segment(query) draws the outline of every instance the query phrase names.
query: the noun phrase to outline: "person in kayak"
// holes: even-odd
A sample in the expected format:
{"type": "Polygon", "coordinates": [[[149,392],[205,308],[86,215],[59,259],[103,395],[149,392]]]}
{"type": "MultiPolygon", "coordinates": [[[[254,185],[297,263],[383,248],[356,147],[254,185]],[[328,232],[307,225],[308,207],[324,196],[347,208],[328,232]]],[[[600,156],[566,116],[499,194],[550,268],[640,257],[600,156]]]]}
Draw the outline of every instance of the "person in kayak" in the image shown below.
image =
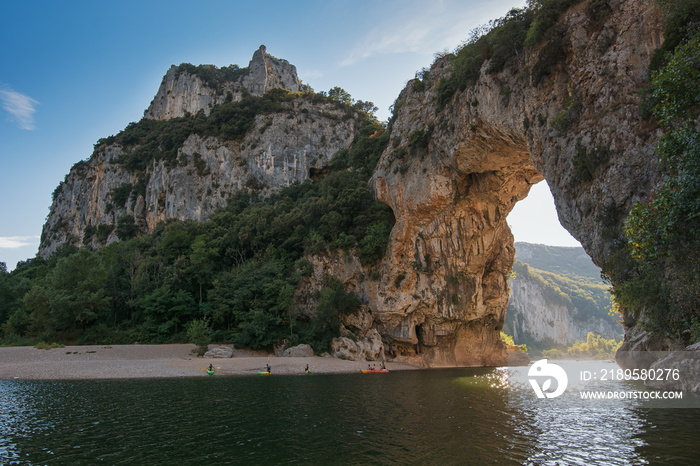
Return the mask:
{"type": "Polygon", "coordinates": [[[214,365],[210,364],[208,370],[209,372],[213,372],[214,370],[213,366],[214,365]]]}
{"type": "Polygon", "coordinates": [[[267,372],[271,374],[271,365],[270,367],[269,362],[266,367],[267,371],[267,372]]]}
{"type": "Polygon", "coordinates": [[[304,369],[307,374],[309,371],[309,366],[307,363],[305,368],[306,369],[304,369]]]}

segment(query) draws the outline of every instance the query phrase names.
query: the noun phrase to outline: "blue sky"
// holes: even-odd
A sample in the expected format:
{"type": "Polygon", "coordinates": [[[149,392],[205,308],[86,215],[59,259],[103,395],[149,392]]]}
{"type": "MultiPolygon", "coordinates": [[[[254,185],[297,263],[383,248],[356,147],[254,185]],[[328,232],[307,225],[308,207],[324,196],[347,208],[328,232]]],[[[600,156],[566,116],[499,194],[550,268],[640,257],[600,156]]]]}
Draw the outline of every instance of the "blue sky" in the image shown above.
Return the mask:
{"type": "MultiPolygon", "coordinates": [[[[296,65],[299,77],[318,92],[339,85],[357,99],[373,101],[379,108],[378,117],[385,121],[390,115],[389,108],[407,81],[421,68],[429,66],[438,52],[452,51],[469,36],[470,30],[525,4],[525,0],[333,1],[208,1],[150,0],[108,2],[90,1],[0,2],[0,199],[0,260],[13,270],[15,263],[36,255],[41,229],[50,208],[52,192],[76,162],[89,157],[97,139],[117,133],[129,123],[141,119],[169,66],[182,63],[247,66],[253,52],[263,43],[269,53],[296,65]]],[[[535,188],[543,193],[520,202],[509,219],[517,240],[557,245],[579,245],[558,224],[549,192],[543,182],[535,188]]]]}

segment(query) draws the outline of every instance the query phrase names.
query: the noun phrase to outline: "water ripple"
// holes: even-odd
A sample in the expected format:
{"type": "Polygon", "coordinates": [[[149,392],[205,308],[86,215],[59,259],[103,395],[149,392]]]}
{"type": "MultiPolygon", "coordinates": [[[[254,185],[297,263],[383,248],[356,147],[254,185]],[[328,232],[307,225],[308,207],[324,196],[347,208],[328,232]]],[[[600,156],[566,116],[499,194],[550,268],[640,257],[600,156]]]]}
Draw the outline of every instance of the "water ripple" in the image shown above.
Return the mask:
{"type": "Polygon", "coordinates": [[[513,410],[503,389],[501,372],[488,369],[413,371],[374,377],[359,374],[270,377],[215,377],[211,378],[52,382],[0,381],[0,463],[15,464],[213,464],[456,464],[601,464],[610,465],[689,462],[700,456],[700,450],[691,440],[700,423],[693,414],[664,415],[665,410],[644,411],[627,402],[606,410],[546,409],[535,403],[513,410]]]}

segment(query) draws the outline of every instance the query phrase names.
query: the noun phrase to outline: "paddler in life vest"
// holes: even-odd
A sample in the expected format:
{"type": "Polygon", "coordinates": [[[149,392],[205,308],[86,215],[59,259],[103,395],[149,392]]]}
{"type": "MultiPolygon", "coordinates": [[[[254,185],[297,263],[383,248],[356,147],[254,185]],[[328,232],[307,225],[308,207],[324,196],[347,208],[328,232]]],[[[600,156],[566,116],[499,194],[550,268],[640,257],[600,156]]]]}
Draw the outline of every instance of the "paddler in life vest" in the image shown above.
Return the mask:
{"type": "Polygon", "coordinates": [[[211,363],[208,369],[209,372],[213,372],[214,370],[213,366],[211,363]]]}
{"type": "Polygon", "coordinates": [[[306,364],[305,369],[304,369],[307,374],[309,371],[309,366],[310,365],[306,364]]]}
{"type": "Polygon", "coordinates": [[[266,366],[267,372],[270,373],[271,373],[271,365],[270,367],[269,362],[266,366]]]}

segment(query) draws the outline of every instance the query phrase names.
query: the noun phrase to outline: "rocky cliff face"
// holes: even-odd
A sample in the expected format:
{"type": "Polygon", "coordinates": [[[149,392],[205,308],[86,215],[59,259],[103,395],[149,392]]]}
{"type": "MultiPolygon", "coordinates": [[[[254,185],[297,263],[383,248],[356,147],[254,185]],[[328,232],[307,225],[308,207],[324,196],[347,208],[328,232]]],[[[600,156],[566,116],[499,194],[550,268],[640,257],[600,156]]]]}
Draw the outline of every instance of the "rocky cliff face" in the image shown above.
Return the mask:
{"type": "MultiPolygon", "coordinates": [[[[245,187],[254,187],[265,195],[296,182],[302,182],[327,168],[333,153],[350,146],[357,130],[357,121],[333,104],[299,98],[283,103],[280,112],[259,114],[243,138],[230,140],[190,135],[178,150],[177,164],[162,160],[154,162],[143,172],[128,169],[118,160],[127,150],[118,144],[102,144],[88,161],[76,164],[56,190],[50,212],[42,233],[40,255],[48,257],[62,244],[101,246],[117,239],[115,226],[123,216],[132,217],[140,232],[151,232],[159,221],[170,219],[205,221],[216,208],[224,206],[228,197],[245,187]],[[117,194],[119,190],[125,191],[121,197],[117,194]],[[98,234],[90,235],[97,228],[98,234]]],[[[186,74],[174,76],[172,67],[166,75],[156,98],[147,112],[147,118],[166,119],[200,111],[208,113],[221,96],[215,90],[205,86],[200,78],[186,74]]],[[[294,67],[281,60],[266,58],[262,47],[254,55],[249,72],[241,81],[221,84],[223,88],[239,88],[246,83],[256,94],[268,90],[272,86],[289,84],[293,91],[299,84],[294,67]]]]}
{"type": "MultiPolygon", "coordinates": [[[[296,68],[285,60],[279,59],[266,54],[266,47],[262,45],[254,54],[247,68],[238,70],[233,64],[229,71],[236,80],[224,81],[213,79],[207,81],[197,74],[195,67],[172,66],[165,75],[156,95],[144,115],[145,118],[162,120],[183,116],[187,113],[194,114],[202,110],[207,116],[215,105],[223,103],[228,99],[235,101],[241,100],[244,90],[255,96],[260,96],[270,89],[281,88],[294,92],[301,91],[302,85],[297,75],[296,68]]],[[[203,75],[216,75],[218,70],[212,65],[202,65],[203,75]]]]}
{"type": "Polygon", "coordinates": [[[638,92],[646,77],[650,55],[662,41],[660,13],[653,2],[611,1],[612,12],[601,25],[592,25],[582,3],[569,9],[560,20],[567,57],[536,86],[526,71],[537,62],[541,49],[525,53],[498,74],[486,74],[487,60],[476,84],[456,93],[442,109],[437,105],[440,80],[451,74],[449,56],[438,60],[430,70],[429,79],[422,83],[410,82],[397,99],[391,137],[393,144],[383,155],[372,179],[378,198],[392,207],[397,219],[381,274],[386,278],[379,284],[374,303],[379,330],[391,342],[396,352],[431,365],[452,364],[477,365],[502,363],[506,351],[497,336],[503,325],[508,297],[507,277],[513,263],[513,240],[505,219],[516,202],[526,197],[531,185],[545,178],[552,190],[561,222],[580,242],[598,265],[605,263],[618,240],[620,222],[635,200],[644,199],[659,180],[653,155],[657,133],[638,117],[638,92]],[[588,179],[577,176],[576,159],[595,153],[610,154],[593,168],[588,179]]]}

